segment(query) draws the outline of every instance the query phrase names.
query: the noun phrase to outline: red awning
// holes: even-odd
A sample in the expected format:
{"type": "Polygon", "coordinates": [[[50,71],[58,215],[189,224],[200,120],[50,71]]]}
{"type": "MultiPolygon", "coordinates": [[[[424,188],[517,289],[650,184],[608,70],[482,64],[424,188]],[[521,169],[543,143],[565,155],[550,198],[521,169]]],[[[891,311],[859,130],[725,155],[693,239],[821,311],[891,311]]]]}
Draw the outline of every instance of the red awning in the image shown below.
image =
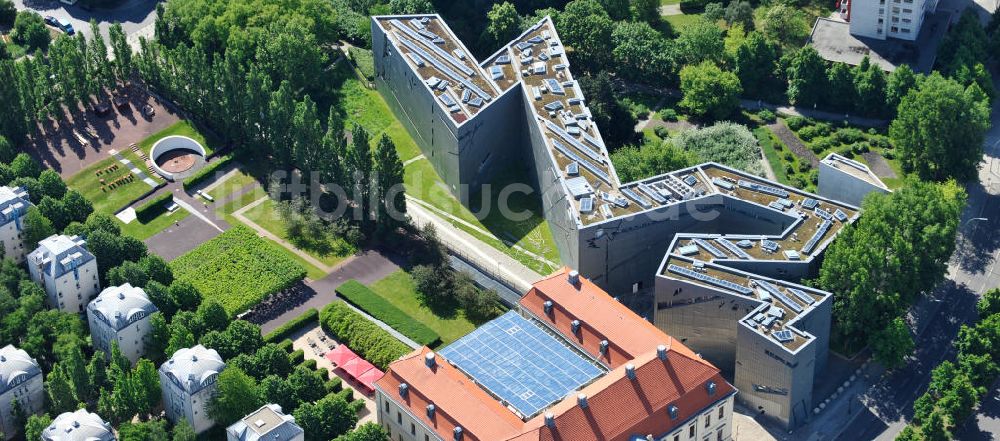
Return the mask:
{"type": "Polygon", "coordinates": [[[359,379],[360,375],[374,368],[372,364],[365,360],[359,357],[354,358],[338,366],[350,376],[355,379],[359,379]]]}
{"type": "Polygon", "coordinates": [[[373,368],[361,374],[357,379],[364,386],[370,390],[368,391],[374,390],[374,383],[380,379],[385,375],[383,372],[376,368],[373,368]]]}
{"type": "Polygon", "coordinates": [[[332,350],[328,352],[325,356],[335,367],[340,367],[352,360],[360,358],[344,344],[339,344],[332,350]]]}

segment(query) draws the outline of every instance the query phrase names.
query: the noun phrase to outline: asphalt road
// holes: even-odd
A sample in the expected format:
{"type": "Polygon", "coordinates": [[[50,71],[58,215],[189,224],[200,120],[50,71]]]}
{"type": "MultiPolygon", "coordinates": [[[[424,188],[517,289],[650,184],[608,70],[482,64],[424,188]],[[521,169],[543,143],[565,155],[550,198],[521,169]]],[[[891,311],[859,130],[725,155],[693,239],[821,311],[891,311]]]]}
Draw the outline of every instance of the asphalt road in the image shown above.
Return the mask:
{"type": "Polygon", "coordinates": [[[113,22],[120,22],[127,36],[146,34],[151,36],[154,22],[156,17],[156,8],[157,0],[126,0],[118,7],[111,10],[104,10],[84,11],[78,4],[71,6],[62,3],[57,0],[13,0],[16,8],[33,10],[43,16],[49,15],[61,19],[68,20],[73,26],[76,31],[89,38],[91,34],[89,23],[92,18],[98,22],[102,34],[107,38],[109,28],[113,22]]]}
{"type": "MultiPolygon", "coordinates": [[[[916,339],[916,352],[904,367],[885,377],[868,390],[866,398],[871,405],[860,413],[845,429],[839,439],[846,441],[869,440],[892,441],[912,414],[912,402],[926,390],[930,377],[930,371],[942,361],[955,358],[953,343],[961,324],[976,321],[975,303],[984,291],[1000,286],[1000,269],[998,265],[1000,248],[1000,182],[1000,104],[995,104],[992,115],[992,128],[987,134],[984,146],[986,163],[980,169],[980,181],[966,186],[969,196],[968,206],[963,216],[958,248],[949,266],[949,277],[933,294],[931,307],[938,310],[930,316],[928,326],[916,339]]],[[[958,439],[966,440],[993,439],[1000,430],[1000,404],[995,387],[985,400],[978,414],[954,432],[958,439]]]]}

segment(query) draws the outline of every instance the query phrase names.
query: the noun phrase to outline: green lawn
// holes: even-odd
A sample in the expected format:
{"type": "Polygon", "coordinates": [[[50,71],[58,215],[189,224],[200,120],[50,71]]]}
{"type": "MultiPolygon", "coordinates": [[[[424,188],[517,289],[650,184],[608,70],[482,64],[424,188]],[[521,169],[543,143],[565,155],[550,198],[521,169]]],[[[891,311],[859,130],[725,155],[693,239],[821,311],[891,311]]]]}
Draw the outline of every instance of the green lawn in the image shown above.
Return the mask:
{"type": "Polygon", "coordinates": [[[368,88],[359,80],[355,77],[347,63],[342,63],[335,69],[334,78],[341,78],[342,82],[338,91],[339,99],[336,104],[338,110],[350,124],[358,124],[365,128],[371,135],[373,145],[384,134],[390,137],[396,145],[398,155],[403,162],[420,154],[419,148],[404,127],[394,116],[385,101],[377,91],[368,88]]]}
{"type": "Polygon", "coordinates": [[[197,130],[192,123],[182,120],[149,137],[138,143],[139,147],[148,155],[153,144],[164,137],[177,135],[189,137],[199,142],[206,150],[206,154],[211,154],[216,148],[220,147],[218,141],[204,135],[197,130]]]}
{"type": "Polygon", "coordinates": [[[243,213],[245,217],[275,235],[293,244],[300,249],[328,266],[332,266],[358,251],[341,238],[327,238],[321,245],[323,249],[319,250],[312,247],[304,247],[289,238],[284,221],[278,214],[275,202],[270,199],[243,213]]]}
{"type": "Polygon", "coordinates": [[[408,273],[400,270],[369,286],[375,293],[440,335],[441,339],[441,345],[447,345],[475,329],[475,325],[465,318],[463,311],[459,310],[455,312],[453,317],[442,317],[423,304],[415,287],[414,282],[408,273]]]}
{"type": "Polygon", "coordinates": [[[680,0],[660,0],[660,5],[663,6],[661,5],[679,4],[680,2],[680,0]]]}
{"type": "Polygon", "coordinates": [[[241,170],[237,169],[235,173],[220,183],[207,194],[217,201],[219,201],[230,194],[252,183],[257,182],[254,177],[245,173],[241,170]]]}
{"type": "Polygon", "coordinates": [[[172,213],[165,211],[154,219],[147,223],[143,223],[138,220],[135,220],[128,224],[122,224],[121,227],[123,233],[136,238],[140,240],[144,240],[162,231],[175,222],[178,222],[191,214],[183,208],[180,208],[172,213]]]}
{"type": "Polygon", "coordinates": [[[685,28],[698,22],[701,18],[703,14],[683,14],[679,15],[673,15],[660,17],[669,23],[673,31],[677,32],[685,28]]]}
{"type": "Polygon", "coordinates": [[[118,185],[113,189],[108,185],[115,180],[131,173],[127,167],[119,162],[113,157],[109,156],[72,176],[67,181],[68,187],[78,191],[93,204],[95,211],[107,214],[112,214],[124,207],[130,202],[153,189],[135,175],[131,182],[118,185]],[[102,171],[114,165],[118,165],[116,170],[104,172],[98,175],[98,171],[102,171]]]}
{"type": "Polygon", "coordinates": [[[781,158],[775,146],[781,143],[766,127],[758,127],[752,130],[757,139],[770,166],[773,170],[778,182],[783,184],[790,185],[790,182],[781,158]]]}

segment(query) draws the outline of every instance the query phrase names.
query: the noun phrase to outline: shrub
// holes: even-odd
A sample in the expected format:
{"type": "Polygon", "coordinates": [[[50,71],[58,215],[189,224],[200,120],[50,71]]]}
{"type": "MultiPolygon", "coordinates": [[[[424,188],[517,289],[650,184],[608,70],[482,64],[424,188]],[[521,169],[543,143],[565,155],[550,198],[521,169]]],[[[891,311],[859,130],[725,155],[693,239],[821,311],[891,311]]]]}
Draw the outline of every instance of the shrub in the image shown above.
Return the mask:
{"type": "Polygon", "coordinates": [[[802,161],[798,164],[798,168],[800,172],[808,172],[812,167],[810,162],[808,161],[802,161]]]}
{"type": "Polygon", "coordinates": [[[659,111],[660,118],[664,121],[678,121],[678,114],[674,108],[664,108],[659,111]]]}
{"type": "Polygon", "coordinates": [[[791,175],[795,172],[794,168],[792,164],[787,164],[785,168],[786,173],[787,175],[791,175]]]}
{"type": "Polygon", "coordinates": [[[286,338],[308,323],[318,320],[319,312],[316,308],[311,308],[302,314],[285,323],[264,336],[264,342],[275,342],[286,338]]]}
{"type": "Polygon", "coordinates": [[[410,352],[410,348],[383,329],[369,321],[346,305],[340,302],[333,302],[323,309],[320,314],[320,322],[322,327],[339,341],[349,346],[354,352],[380,369],[385,370],[391,362],[410,352]]]}
{"type": "Polygon", "coordinates": [[[854,157],[855,155],[851,146],[840,146],[836,151],[836,153],[849,159],[854,157]]]}
{"type": "Polygon", "coordinates": [[[257,236],[255,232],[244,226],[236,226],[172,261],[170,265],[176,280],[192,283],[207,299],[213,299],[219,302],[231,317],[255,305],[267,296],[290,287],[304,278],[306,273],[305,269],[272,244],[257,236]]]}
{"type": "Polygon", "coordinates": [[[703,11],[709,2],[709,0],[680,0],[680,8],[684,13],[699,12],[703,11]]]}
{"type": "Polygon", "coordinates": [[[667,128],[663,126],[659,126],[654,129],[654,134],[658,137],[662,139],[664,139],[669,138],[670,134],[667,128]]]}
{"type": "Polygon", "coordinates": [[[193,187],[205,180],[215,175],[215,172],[231,163],[234,155],[230,154],[219,158],[215,161],[211,162],[200,170],[184,180],[182,184],[185,191],[189,191],[193,187]]]}
{"type": "Polygon", "coordinates": [[[799,116],[794,116],[786,119],[785,122],[788,127],[793,131],[797,131],[808,124],[813,122],[807,118],[799,116]]]}
{"type": "Polygon", "coordinates": [[[335,377],[328,380],[325,384],[325,388],[328,393],[335,393],[341,391],[343,388],[342,379],[339,377],[335,377]]]}
{"type": "Polygon", "coordinates": [[[720,122],[704,128],[682,131],[674,140],[677,146],[696,154],[705,161],[713,161],[760,176],[764,174],[760,158],[760,150],[756,137],[745,126],[730,122],[720,122]]]}
{"type": "Polygon", "coordinates": [[[168,191],[156,197],[145,203],[135,210],[136,218],[140,223],[147,223],[166,211],[168,205],[173,202],[173,193],[168,191]]]}
{"type": "Polygon", "coordinates": [[[334,395],[342,399],[349,403],[354,401],[353,390],[349,389],[344,389],[332,395],[334,395]]]}
{"type": "Polygon", "coordinates": [[[836,141],[829,137],[822,137],[815,140],[811,146],[812,151],[818,154],[826,150],[831,149],[839,145],[836,141]]]}
{"type": "Polygon", "coordinates": [[[854,144],[865,140],[866,138],[865,134],[861,130],[854,128],[842,128],[835,131],[834,138],[841,144],[854,144]]]}
{"type": "Polygon", "coordinates": [[[278,344],[279,347],[287,352],[292,352],[293,350],[293,341],[289,339],[285,339],[278,344]]]}
{"type": "Polygon", "coordinates": [[[818,137],[823,135],[819,126],[815,125],[811,126],[806,126],[801,128],[797,133],[800,138],[804,141],[808,142],[818,137]]]}
{"type": "Polygon", "coordinates": [[[291,353],[290,358],[293,364],[299,364],[303,362],[304,360],[304,351],[300,349],[301,350],[295,350],[295,351],[291,353]]]}
{"type": "Polygon", "coordinates": [[[361,73],[368,81],[373,81],[375,76],[374,60],[372,51],[352,46],[349,49],[348,54],[350,58],[361,73]]]}
{"type": "Polygon", "coordinates": [[[317,365],[317,361],[314,359],[307,359],[300,363],[299,365],[311,370],[316,370],[317,365]]]}
{"type": "Polygon", "coordinates": [[[769,109],[762,109],[756,114],[762,121],[770,123],[774,122],[777,118],[774,112],[769,109]]]}
{"type": "Polygon", "coordinates": [[[794,161],[795,156],[794,155],[792,152],[785,152],[783,156],[783,159],[788,162],[790,162],[794,161]]]}
{"type": "Polygon", "coordinates": [[[337,294],[367,313],[422,345],[433,346],[440,341],[439,335],[375,293],[365,286],[354,280],[349,280],[336,289],[337,294]]]}
{"type": "Polygon", "coordinates": [[[854,153],[859,155],[867,152],[871,149],[867,142],[858,142],[851,145],[851,149],[854,153]]]}

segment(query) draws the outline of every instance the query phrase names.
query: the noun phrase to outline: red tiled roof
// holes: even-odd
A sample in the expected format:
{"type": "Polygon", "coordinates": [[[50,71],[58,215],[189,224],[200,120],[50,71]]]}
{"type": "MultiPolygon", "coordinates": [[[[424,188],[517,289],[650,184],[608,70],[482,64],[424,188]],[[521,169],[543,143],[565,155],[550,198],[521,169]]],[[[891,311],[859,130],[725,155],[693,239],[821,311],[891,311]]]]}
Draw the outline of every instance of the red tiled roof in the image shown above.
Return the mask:
{"type": "Polygon", "coordinates": [[[583,440],[628,441],[632,435],[663,434],[736,391],[722,376],[718,369],[613,299],[598,287],[582,277],[576,287],[567,282],[568,269],[564,269],[536,283],[521,301],[522,308],[554,328],[567,339],[610,366],[611,371],[578,391],[587,396],[588,407],[581,408],[574,393],[528,421],[522,421],[462,373],[438,357],[437,367],[431,369],[425,365],[423,355],[430,351],[426,347],[390,365],[389,372],[376,384],[390,397],[405,407],[445,439],[451,439],[455,426],[462,426],[466,440],[557,441],[583,440]],[[432,403],[436,406],[435,419],[427,418],[426,405],[432,403]],[[608,340],[608,356],[600,356],[600,340],[608,340]],[[545,426],[545,413],[554,415],[555,429],[545,426]],[[401,398],[397,388],[404,382],[408,384],[407,398],[401,398]],[[678,417],[671,420],[667,410],[670,405],[678,406],[678,417]],[[635,366],[635,380],[626,376],[626,363],[635,366]],[[553,302],[552,314],[544,314],[544,303],[547,299],[553,302]],[[572,334],[570,322],[580,320],[580,333],[572,334]],[[657,356],[658,345],[666,346],[665,361],[657,356]],[[710,380],[716,384],[716,391],[710,396],[706,386],[710,380]]]}

